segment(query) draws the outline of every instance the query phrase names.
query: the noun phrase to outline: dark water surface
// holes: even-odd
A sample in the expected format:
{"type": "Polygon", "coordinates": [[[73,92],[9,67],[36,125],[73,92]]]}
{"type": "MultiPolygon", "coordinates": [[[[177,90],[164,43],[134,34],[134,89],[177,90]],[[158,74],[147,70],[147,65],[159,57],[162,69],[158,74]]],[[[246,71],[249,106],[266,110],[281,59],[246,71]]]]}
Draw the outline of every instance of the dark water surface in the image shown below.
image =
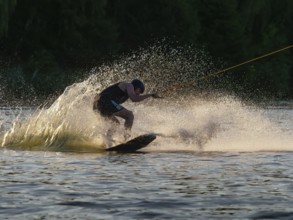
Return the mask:
{"type": "MultiPolygon", "coordinates": [[[[0,108],[0,118],[2,147],[0,149],[0,219],[152,219],[293,219],[293,107],[269,108],[261,109],[244,106],[237,102],[228,102],[195,104],[191,107],[181,106],[179,115],[176,106],[166,108],[148,106],[137,107],[137,121],[134,130],[144,133],[144,129],[160,132],[180,133],[184,127],[183,137],[171,139],[158,137],[147,149],[148,153],[124,154],[93,153],[89,154],[59,152],[62,148],[49,152],[51,144],[60,144],[75,137],[70,132],[95,136],[94,131],[82,128],[92,128],[92,124],[98,124],[93,115],[87,118],[84,116],[92,114],[92,108],[84,111],[77,107],[75,113],[70,109],[63,112],[55,106],[41,112],[35,116],[30,116],[35,111],[29,108],[0,108]],[[39,147],[37,151],[29,151],[29,147],[22,150],[13,150],[7,146],[12,143],[21,146],[46,143],[46,147],[39,147]],[[200,135],[204,144],[202,150],[197,146],[200,135]],[[70,125],[71,131],[67,126],[61,127],[64,123],[70,125]],[[215,130],[213,125],[217,125],[215,130]]],[[[79,140],[78,144],[88,144],[79,140]]]]}
{"type": "Polygon", "coordinates": [[[90,74],[87,79],[75,83],[67,87],[55,101],[37,106],[21,106],[26,100],[17,101],[10,106],[3,98],[0,109],[0,219],[178,219],[293,219],[293,101],[256,103],[245,103],[236,97],[212,92],[198,94],[193,89],[204,75],[214,68],[211,60],[203,52],[174,50],[167,54],[163,47],[159,46],[133,54],[109,65],[94,68],[83,76],[90,74]],[[119,81],[129,80],[138,77],[146,83],[147,93],[160,90],[165,99],[148,99],[140,103],[125,102],[122,106],[134,112],[135,119],[131,135],[136,136],[147,133],[161,134],[145,150],[149,153],[127,154],[108,154],[103,151],[105,147],[112,146],[124,141],[123,119],[120,126],[115,126],[113,137],[107,137],[108,130],[114,126],[93,110],[94,97],[108,86],[119,81]],[[85,150],[94,149],[95,153],[77,153],[85,150]]]}
{"type": "Polygon", "coordinates": [[[0,152],[0,215],[1,219],[266,219],[271,218],[282,219],[293,219],[293,168],[293,152],[257,152],[245,153],[223,152],[205,152],[201,153],[187,152],[168,153],[156,152],[137,154],[76,154],[70,153],[14,151],[3,148],[0,152]]]}

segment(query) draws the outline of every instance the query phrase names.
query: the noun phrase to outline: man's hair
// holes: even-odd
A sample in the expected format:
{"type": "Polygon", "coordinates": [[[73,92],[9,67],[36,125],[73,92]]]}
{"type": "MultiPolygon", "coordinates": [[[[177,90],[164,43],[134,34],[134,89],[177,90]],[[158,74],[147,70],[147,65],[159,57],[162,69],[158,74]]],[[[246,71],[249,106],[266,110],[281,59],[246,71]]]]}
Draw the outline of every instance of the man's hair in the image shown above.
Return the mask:
{"type": "Polygon", "coordinates": [[[145,87],[143,83],[143,82],[138,79],[133,79],[135,80],[132,80],[131,84],[133,85],[134,89],[139,88],[140,88],[141,92],[143,93],[145,91],[145,87]]]}

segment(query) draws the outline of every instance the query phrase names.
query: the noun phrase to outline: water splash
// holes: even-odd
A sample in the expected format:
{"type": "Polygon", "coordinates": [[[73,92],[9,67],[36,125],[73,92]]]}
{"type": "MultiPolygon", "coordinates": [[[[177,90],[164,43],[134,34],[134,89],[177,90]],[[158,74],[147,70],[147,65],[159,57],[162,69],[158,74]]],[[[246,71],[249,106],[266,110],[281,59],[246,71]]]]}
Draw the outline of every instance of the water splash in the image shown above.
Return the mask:
{"type": "Polygon", "coordinates": [[[161,45],[142,50],[123,58],[109,65],[104,65],[92,69],[87,80],[68,86],[63,93],[49,108],[37,109],[23,120],[10,116],[11,128],[2,130],[1,145],[23,150],[68,151],[100,151],[109,145],[121,142],[123,126],[118,127],[111,141],[106,135],[107,131],[112,125],[92,109],[92,105],[95,94],[107,86],[118,81],[129,80],[136,78],[142,79],[149,91],[164,91],[163,95],[167,98],[162,100],[147,100],[138,104],[129,102],[125,103],[125,107],[134,111],[135,121],[132,132],[133,137],[147,132],[158,133],[158,139],[146,150],[153,151],[176,151],[180,150],[201,151],[232,151],[279,150],[293,150],[291,128],[284,131],[266,115],[266,111],[253,106],[247,106],[236,98],[218,94],[210,95],[208,99],[197,95],[197,91],[190,82],[196,82],[196,79],[211,71],[213,65],[210,59],[202,51],[198,52],[187,49],[167,49],[161,45]],[[192,85],[175,90],[166,89],[178,84],[192,85]]]}

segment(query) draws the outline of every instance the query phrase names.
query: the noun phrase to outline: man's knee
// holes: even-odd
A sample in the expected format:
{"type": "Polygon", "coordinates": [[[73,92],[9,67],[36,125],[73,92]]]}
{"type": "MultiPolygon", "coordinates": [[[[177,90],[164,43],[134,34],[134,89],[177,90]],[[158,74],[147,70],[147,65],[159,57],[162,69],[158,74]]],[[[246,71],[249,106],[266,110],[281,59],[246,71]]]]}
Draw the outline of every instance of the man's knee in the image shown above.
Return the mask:
{"type": "Polygon", "coordinates": [[[126,116],[125,119],[125,123],[124,125],[126,129],[131,130],[133,123],[134,119],[134,115],[132,111],[127,110],[127,112],[125,116],[126,116]]]}
{"type": "Polygon", "coordinates": [[[126,115],[128,120],[129,120],[133,121],[134,119],[134,115],[132,111],[127,110],[127,115],[126,115]]]}
{"type": "Polygon", "coordinates": [[[134,120],[134,115],[132,111],[125,109],[122,110],[113,114],[116,116],[121,117],[126,120],[134,120]]]}

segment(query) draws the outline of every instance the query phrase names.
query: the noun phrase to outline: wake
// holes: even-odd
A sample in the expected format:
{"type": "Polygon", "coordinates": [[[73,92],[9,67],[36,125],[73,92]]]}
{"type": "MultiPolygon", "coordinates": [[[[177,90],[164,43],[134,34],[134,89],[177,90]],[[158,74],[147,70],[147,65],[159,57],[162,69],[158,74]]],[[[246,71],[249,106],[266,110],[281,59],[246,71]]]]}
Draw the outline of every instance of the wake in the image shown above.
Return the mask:
{"type": "MultiPolygon", "coordinates": [[[[2,130],[0,141],[2,146],[11,149],[51,151],[100,152],[110,146],[123,142],[123,120],[111,139],[106,134],[112,124],[93,111],[93,102],[94,96],[107,86],[119,81],[130,80],[137,77],[146,83],[147,92],[158,91],[164,91],[174,83],[183,83],[196,80],[207,68],[211,70],[211,64],[198,53],[194,53],[186,59],[179,51],[167,54],[163,53],[160,48],[151,48],[122,59],[111,64],[98,67],[91,70],[87,79],[69,86],[55,101],[49,108],[41,108],[31,112],[22,119],[12,114],[0,123],[4,124],[11,123],[10,127],[2,130]]],[[[230,96],[218,94],[214,97],[205,98],[198,96],[197,92],[191,88],[186,88],[172,93],[164,92],[165,99],[149,100],[138,103],[125,102],[124,106],[134,112],[135,119],[132,131],[132,138],[145,133],[158,133],[158,138],[144,150],[149,151],[257,151],[293,151],[292,121],[282,127],[280,118],[272,119],[267,110],[251,105],[245,105],[237,98],[230,96]]],[[[281,109],[274,114],[283,114],[281,109]]],[[[288,119],[292,119],[289,114],[288,119]]]]}

